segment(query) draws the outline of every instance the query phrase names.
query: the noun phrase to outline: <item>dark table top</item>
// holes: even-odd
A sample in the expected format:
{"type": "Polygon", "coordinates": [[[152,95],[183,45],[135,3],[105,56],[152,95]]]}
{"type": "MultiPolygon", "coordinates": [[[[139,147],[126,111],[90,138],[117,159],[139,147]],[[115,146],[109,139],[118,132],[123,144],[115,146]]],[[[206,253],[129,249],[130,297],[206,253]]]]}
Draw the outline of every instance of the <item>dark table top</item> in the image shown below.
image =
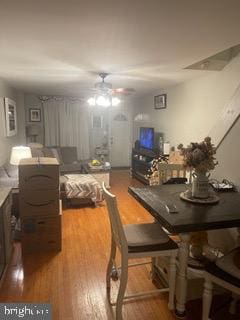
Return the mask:
{"type": "Polygon", "coordinates": [[[240,227],[240,193],[232,192],[218,193],[220,200],[217,204],[198,204],[192,203],[182,200],[179,196],[180,192],[184,191],[190,186],[184,185],[163,185],[161,186],[148,186],[139,188],[129,187],[128,192],[135,198],[157,219],[170,233],[180,233],[216,229],[236,227],[240,227]],[[168,213],[165,206],[166,203],[172,203],[176,205],[179,213],[168,213]]]}

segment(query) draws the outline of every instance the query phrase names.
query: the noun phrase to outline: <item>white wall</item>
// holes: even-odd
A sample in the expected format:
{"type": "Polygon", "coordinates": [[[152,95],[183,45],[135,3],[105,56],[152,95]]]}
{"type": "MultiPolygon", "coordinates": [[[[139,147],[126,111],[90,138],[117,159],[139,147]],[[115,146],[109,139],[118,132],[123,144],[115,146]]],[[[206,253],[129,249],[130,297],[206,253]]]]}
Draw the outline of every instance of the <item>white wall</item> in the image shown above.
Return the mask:
{"type": "MultiPolygon", "coordinates": [[[[155,93],[155,95],[163,93],[167,93],[167,109],[155,110],[153,105],[154,95],[150,95],[138,100],[135,104],[135,114],[142,112],[150,114],[151,122],[140,124],[135,124],[134,137],[137,140],[137,127],[141,126],[153,126],[156,131],[163,132],[165,136],[165,141],[169,141],[172,146],[177,146],[179,143],[188,144],[192,141],[201,141],[209,132],[214,125],[217,117],[224,107],[229,101],[240,83],[240,57],[238,56],[227,66],[221,72],[205,72],[206,75],[172,87],[166,88],[155,93]]],[[[238,120],[233,128],[220,146],[216,156],[219,162],[219,166],[211,175],[222,179],[223,177],[228,178],[240,186],[240,173],[238,164],[240,160],[240,152],[237,144],[239,139],[240,129],[240,124],[238,120]]]]}
{"type": "Polygon", "coordinates": [[[217,152],[217,159],[219,162],[218,166],[216,166],[212,174],[212,178],[216,178],[219,180],[226,178],[237,186],[240,192],[240,165],[239,167],[240,159],[240,150],[239,145],[240,145],[239,141],[240,135],[240,117],[223,141],[220,146],[217,152]]]}
{"type": "Polygon", "coordinates": [[[9,158],[12,146],[21,144],[25,144],[25,120],[24,101],[24,97],[23,93],[19,92],[12,88],[2,80],[0,78],[0,165],[4,164],[9,158]],[[17,112],[17,122],[18,130],[17,135],[10,137],[5,137],[4,128],[4,120],[5,122],[4,113],[4,96],[12,99],[16,102],[17,112]]]}

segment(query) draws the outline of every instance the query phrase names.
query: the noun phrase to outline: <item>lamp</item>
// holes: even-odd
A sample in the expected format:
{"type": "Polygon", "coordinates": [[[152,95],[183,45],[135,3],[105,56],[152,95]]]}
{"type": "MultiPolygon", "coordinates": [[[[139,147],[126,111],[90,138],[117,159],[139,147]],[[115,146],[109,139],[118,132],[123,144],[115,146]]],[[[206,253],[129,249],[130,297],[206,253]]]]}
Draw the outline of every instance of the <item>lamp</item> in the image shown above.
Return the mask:
{"type": "MultiPolygon", "coordinates": [[[[113,93],[112,85],[111,83],[105,82],[105,78],[109,75],[106,73],[100,73],[99,75],[101,79],[101,82],[96,82],[94,88],[95,86],[96,94],[92,97],[90,97],[87,101],[90,106],[97,106],[106,107],[113,106],[117,106],[121,101],[120,99],[116,97],[112,97],[112,91],[113,93]]],[[[121,93],[122,91],[123,90],[119,91],[121,93]]]]}
{"type": "Polygon", "coordinates": [[[90,106],[97,106],[108,107],[112,105],[113,106],[117,106],[121,101],[120,99],[116,97],[112,97],[112,96],[106,93],[98,93],[100,94],[96,94],[94,97],[90,97],[87,101],[90,106]]]}
{"type": "Polygon", "coordinates": [[[36,138],[41,132],[41,127],[37,125],[28,125],[26,128],[26,135],[31,138],[31,142],[36,142],[36,138]]]}
{"type": "Polygon", "coordinates": [[[10,164],[15,165],[19,165],[20,160],[23,159],[28,158],[32,158],[31,149],[29,147],[25,146],[14,146],[11,151],[10,164]]]}

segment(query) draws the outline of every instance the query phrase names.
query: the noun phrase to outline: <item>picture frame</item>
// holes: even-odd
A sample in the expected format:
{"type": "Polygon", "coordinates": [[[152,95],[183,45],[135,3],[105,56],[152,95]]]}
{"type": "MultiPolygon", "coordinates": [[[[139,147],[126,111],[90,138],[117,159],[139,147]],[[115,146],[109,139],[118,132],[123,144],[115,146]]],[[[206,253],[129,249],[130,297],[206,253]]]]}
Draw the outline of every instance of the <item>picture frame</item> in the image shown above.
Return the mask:
{"type": "Polygon", "coordinates": [[[41,109],[35,108],[30,108],[29,111],[29,121],[32,122],[41,122],[41,109]]]}
{"type": "Polygon", "coordinates": [[[161,95],[154,96],[154,109],[165,109],[167,106],[167,94],[159,94],[161,95]]]}
{"type": "Polygon", "coordinates": [[[8,98],[4,98],[4,104],[5,122],[5,135],[6,137],[10,137],[16,135],[17,133],[17,121],[16,102],[13,100],[8,98]]]}

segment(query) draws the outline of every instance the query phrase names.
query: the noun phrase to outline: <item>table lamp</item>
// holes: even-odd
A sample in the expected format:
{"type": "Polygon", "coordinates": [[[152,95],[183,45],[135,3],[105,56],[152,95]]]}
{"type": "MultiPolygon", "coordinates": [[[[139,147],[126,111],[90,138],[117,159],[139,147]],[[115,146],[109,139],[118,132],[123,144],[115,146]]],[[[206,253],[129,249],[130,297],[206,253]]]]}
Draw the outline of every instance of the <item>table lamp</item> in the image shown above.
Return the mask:
{"type": "Polygon", "coordinates": [[[28,158],[32,158],[31,150],[30,147],[24,146],[14,146],[11,151],[10,164],[15,165],[19,165],[20,160],[23,159],[28,158]]]}

